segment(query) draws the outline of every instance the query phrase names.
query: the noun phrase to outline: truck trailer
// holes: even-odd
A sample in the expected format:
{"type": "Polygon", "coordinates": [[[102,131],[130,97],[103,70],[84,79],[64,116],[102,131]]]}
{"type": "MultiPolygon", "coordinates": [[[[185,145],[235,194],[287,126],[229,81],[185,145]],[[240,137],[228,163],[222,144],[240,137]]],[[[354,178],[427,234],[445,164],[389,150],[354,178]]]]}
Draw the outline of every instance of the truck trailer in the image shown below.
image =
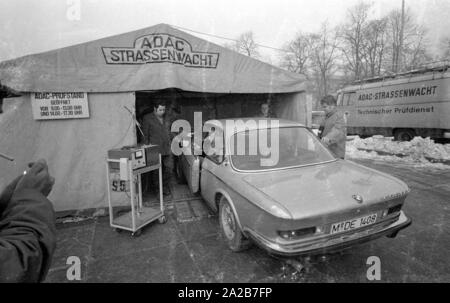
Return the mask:
{"type": "Polygon", "coordinates": [[[338,110],[343,111],[347,121],[347,131],[349,135],[358,135],[362,137],[375,135],[394,136],[394,140],[408,141],[416,136],[427,137],[434,139],[450,138],[450,64],[442,66],[420,69],[394,75],[367,79],[355,82],[337,92],[337,100],[338,110]]]}

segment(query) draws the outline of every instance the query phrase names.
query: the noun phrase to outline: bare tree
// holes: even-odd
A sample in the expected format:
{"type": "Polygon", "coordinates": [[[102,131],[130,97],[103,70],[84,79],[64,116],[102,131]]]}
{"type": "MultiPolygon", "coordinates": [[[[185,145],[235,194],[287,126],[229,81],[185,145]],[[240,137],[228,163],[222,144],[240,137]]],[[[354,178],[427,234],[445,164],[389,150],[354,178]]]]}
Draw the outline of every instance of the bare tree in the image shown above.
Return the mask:
{"type": "Polygon", "coordinates": [[[386,17],[381,19],[369,21],[367,25],[364,30],[363,34],[364,38],[363,45],[362,59],[364,63],[364,77],[374,77],[380,75],[383,64],[383,60],[385,56],[386,50],[387,37],[386,33],[387,23],[388,21],[386,17]]]}
{"type": "Polygon", "coordinates": [[[410,69],[430,59],[426,53],[427,45],[425,38],[426,31],[424,27],[417,24],[414,17],[408,7],[404,12],[403,38],[401,34],[402,20],[402,14],[401,10],[393,10],[388,16],[388,24],[390,49],[391,69],[394,73],[401,70],[410,69]],[[401,66],[398,66],[398,61],[401,66]]]}
{"type": "Polygon", "coordinates": [[[287,52],[283,52],[281,62],[281,67],[286,69],[292,72],[302,74],[308,76],[313,54],[312,53],[312,35],[299,32],[296,36],[295,39],[287,43],[284,48],[287,52]]]}
{"type": "Polygon", "coordinates": [[[252,31],[248,31],[241,34],[236,38],[235,42],[228,43],[224,43],[222,46],[250,57],[256,58],[260,58],[260,55],[258,50],[258,46],[254,39],[252,31]]]}
{"type": "MultiPolygon", "coordinates": [[[[395,73],[398,71],[398,62],[400,62],[400,48],[402,43],[400,40],[400,36],[402,24],[402,14],[400,10],[392,10],[388,17],[389,23],[390,46],[391,62],[391,71],[395,73]]],[[[410,17],[408,13],[404,21],[410,23],[410,17]]]]}
{"type": "Polygon", "coordinates": [[[238,37],[236,44],[236,50],[240,53],[241,53],[250,57],[258,58],[259,56],[258,47],[254,39],[252,31],[248,31],[243,33],[238,37]]]}
{"type": "Polygon", "coordinates": [[[428,55],[427,50],[428,42],[425,37],[426,37],[426,29],[422,26],[415,26],[415,32],[411,35],[411,39],[405,41],[405,44],[403,48],[403,63],[404,69],[414,69],[419,67],[428,61],[431,61],[431,56],[428,55]]]}
{"type": "Polygon", "coordinates": [[[322,24],[322,26],[318,34],[311,35],[311,44],[313,65],[313,69],[316,75],[316,78],[318,82],[318,91],[320,95],[325,95],[329,94],[330,84],[328,80],[336,71],[338,56],[338,32],[334,29],[330,29],[326,22],[322,24]]]}
{"type": "Polygon", "coordinates": [[[354,73],[354,79],[360,79],[362,75],[363,64],[362,60],[364,56],[364,35],[366,31],[368,20],[369,11],[372,5],[366,2],[361,2],[347,10],[347,22],[341,27],[340,31],[342,42],[342,46],[340,49],[348,63],[348,69],[354,73]]]}

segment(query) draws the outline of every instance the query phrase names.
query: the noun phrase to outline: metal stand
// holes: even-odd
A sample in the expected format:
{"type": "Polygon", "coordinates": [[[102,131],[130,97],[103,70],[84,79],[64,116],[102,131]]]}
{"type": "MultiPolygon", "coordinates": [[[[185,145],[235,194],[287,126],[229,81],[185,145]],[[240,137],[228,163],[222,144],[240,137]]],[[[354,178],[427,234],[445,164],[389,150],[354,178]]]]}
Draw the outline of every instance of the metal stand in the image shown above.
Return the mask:
{"type": "Polygon", "coordinates": [[[138,169],[132,170],[131,165],[127,165],[128,169],[128,181],[120,180],[117,178],[112,178],[112,173],[118,174],[120,170],[111,168],[111,163],[118,163],[121,161],[117,159],[107,159],[106,168],[108,184],[108,199],[109,207],[110,225],[118,231],[125,230],[131,231],[133,236],[139,236],[141,231],[140,229],[153,221],[157,220],[161,223],[165,223],[166,219],[164,214],[163,195],[162,174],[161,155],[159,155],[159,164],[138,169]],[[151,207],[144,207],[142,197],[142,188],[141,175],[157,169],[159,170],[159,196],[160,204],[159,208],[151,207]],[[131,211],[114,218],[111,196],[112,193],[127,193],[129,190],[130,196],[131,211]],[[116,191],[111,189],[113,182],[116,182],[116,191]]]}

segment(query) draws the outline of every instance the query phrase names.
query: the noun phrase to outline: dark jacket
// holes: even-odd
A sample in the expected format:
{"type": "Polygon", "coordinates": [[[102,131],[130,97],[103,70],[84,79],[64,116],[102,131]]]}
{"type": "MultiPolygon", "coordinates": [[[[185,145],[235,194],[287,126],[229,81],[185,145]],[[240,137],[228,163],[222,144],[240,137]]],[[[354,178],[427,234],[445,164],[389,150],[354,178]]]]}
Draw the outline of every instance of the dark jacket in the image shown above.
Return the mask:
{"type": "Polygon", "coordinates": [[[27,189],[14,191],[14,187],[10,185],[0,195],[0,282],[40,282],[44,280],[49,269],[56,244],[55,214],[51,202],[39,192],[31,189],[27,189]]]}
{"type": "Polygon", "coordinates": [[[153,112],[148,114],[143,117],[143,121],[142,126],[146,144],[152,144],[160,146],[160,151],[162,155],[167,155],[171,154],[171,143],[168,125],[165,119],[162,124],[153,112]]]}
{"type": "Polygon", "coordinates": [[[344,159],[345,155],[346,137],[347,136],[346,123],[343,113],[336,110],[326,116],[321,127],[322,131],[320,135],[321,139],[325,137],[329,139],[330,143],[328,147],[335,155],[336,157],[344,159]]]}

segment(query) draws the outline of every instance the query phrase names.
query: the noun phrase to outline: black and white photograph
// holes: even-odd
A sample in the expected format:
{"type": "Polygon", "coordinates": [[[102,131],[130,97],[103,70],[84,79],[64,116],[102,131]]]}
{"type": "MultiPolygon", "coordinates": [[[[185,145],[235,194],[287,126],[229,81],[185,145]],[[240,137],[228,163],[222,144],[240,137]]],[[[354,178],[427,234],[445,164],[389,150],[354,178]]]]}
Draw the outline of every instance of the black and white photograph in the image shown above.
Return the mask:
{"type": "Polygon", "coordinates": [[[237,298],[270,300],[278,296],[277,286],[310,283],[330,284],[341,283],[450,283],[450,0],[94,0],[0,0],[0,283],[163,283],[171,287],[167,298],[212,301],[237,298]]]}

